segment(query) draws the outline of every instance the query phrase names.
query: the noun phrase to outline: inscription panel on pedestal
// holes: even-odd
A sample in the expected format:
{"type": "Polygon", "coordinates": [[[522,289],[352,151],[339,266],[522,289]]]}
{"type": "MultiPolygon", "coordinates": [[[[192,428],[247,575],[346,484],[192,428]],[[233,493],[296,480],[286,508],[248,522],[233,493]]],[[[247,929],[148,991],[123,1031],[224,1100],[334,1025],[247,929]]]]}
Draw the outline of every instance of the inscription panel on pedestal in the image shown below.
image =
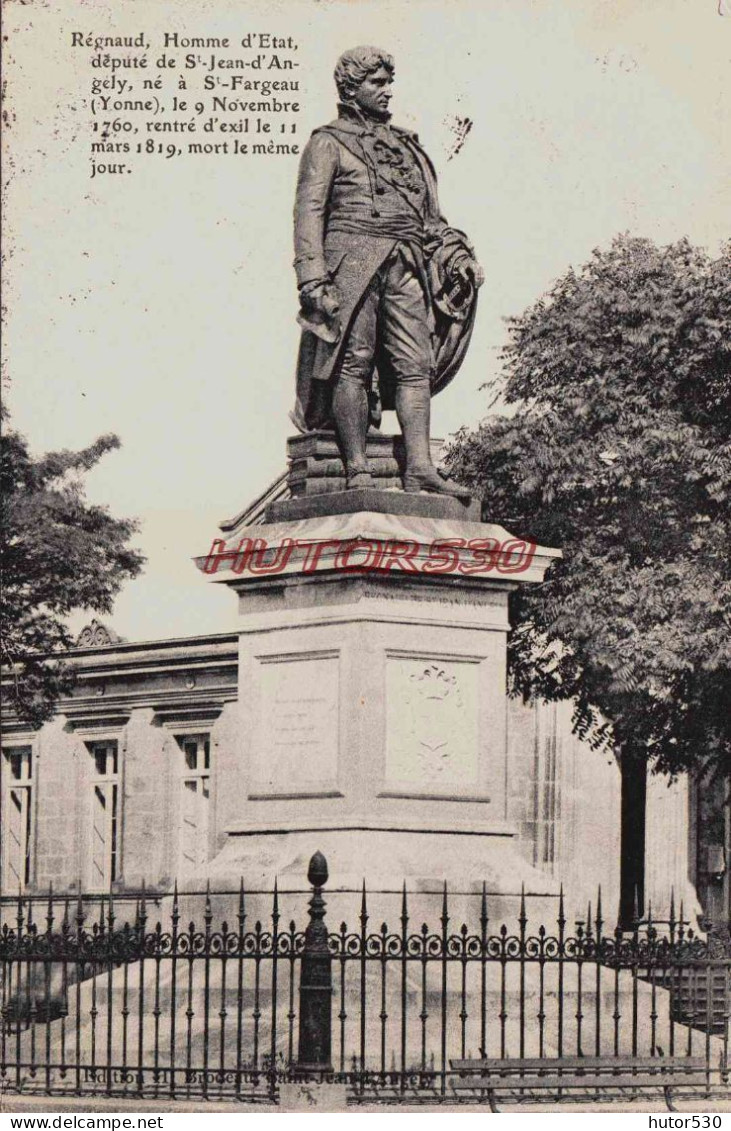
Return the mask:
{"type": "Polygon", "coordinates": [[[257,657],[258,710],[257,745],[254,761],[255,770],[254,793],[265,791],[271,797],[314,793],[336,786],[337,780],[339,733],[339,658],[337,652],[317,655],[257,657]]]}
{"type": "Polygon", "coordinates": [[[471,660],[450,660],[389,654],[386,659],[386,738],[385,771],[386,787],[414,787],[414,791],[441,794],[477,786],[479,782],[478,662],[471,660]]]}

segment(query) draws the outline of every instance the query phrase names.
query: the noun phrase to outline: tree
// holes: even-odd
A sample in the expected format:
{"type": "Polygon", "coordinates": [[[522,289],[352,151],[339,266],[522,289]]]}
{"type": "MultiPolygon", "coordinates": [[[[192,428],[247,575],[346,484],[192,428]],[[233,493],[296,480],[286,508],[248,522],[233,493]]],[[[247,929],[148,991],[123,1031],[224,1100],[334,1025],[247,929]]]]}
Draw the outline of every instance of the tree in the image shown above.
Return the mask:
{"type": "Polygon", "coordinates": [[[509,663],[511,690],[528,698],[573,699],[575,731],[596,745],[612,743],[627,774],[643,789],[645,764],[674,775],[684,770],[731,770],[731,695],[729,490],[731,461],[731,244],[714,260],[684,241],[661,249],[646,240],[622,236],[607,251],[596,251],[581,271],[570,270],[547,295],[519,317],[510,319],[500,390],[515,414],[488,417],[477,429],[460,431],[448,455],[448,470],[484,493],[486,516],[539,543],[560,547],[565,555],[540,587],[522,586],[512,597],[509,663]]]}
{"type": "Polygon", "coordinates": [[[81,452],[60,451],[35,459],[29,453],[26,439],[11,429],[4,436],[0,462],[2,587],[0,591],[0,628],[5,703],[34,729],[51,716],[57,697],[71,689],[72,671],[63,654],[74,644],[64,619],[75,610],[111,611],[113,600],[125,581],[139,574],[145,558],[127,544],[138,525],[132,520],[114,518],[106,508],[89,504],[84,495],[83,475],[97,464],[104,454],[120,446],[117,436],[105,435],[81,452]]]}

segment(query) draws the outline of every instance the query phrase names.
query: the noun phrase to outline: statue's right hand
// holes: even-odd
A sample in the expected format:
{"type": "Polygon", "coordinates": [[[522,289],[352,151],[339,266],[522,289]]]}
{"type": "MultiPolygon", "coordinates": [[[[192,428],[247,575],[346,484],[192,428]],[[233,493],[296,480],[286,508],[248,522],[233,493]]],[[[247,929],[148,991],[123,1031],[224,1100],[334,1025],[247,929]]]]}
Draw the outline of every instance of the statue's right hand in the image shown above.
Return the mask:
{"type": "Polygon", "coordinates": [[[303,311],[310,313],[318,313],[328,319],[332,318],[340,309],[340,302],[338,292],[334,285],[328,282],[323,282],[302,291],[300,297],[303,311]]]}
{"type": "Polygon", "coordinates": [[[323,288],[323,293],[320,301],[322,313],[330,318],[337,314],[340,309],[340,300],[338,292],[334,285],[330,284],[323,288]]]}

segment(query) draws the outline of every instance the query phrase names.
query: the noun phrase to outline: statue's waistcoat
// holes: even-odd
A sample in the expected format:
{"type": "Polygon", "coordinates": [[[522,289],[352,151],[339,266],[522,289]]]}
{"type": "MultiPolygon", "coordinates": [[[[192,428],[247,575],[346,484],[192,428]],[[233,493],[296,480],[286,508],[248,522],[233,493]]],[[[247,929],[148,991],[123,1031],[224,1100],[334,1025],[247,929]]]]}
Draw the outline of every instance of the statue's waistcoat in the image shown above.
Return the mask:
{"type": "Polygon", "coordinates": [[[429,213],[429,189],[424,172],[416,158],[413,146],[402,132],[386,126],[377,126],[373,129],[353,128],[348,119],[340,119],[316,132],[334,138],[340,146],[339,168],[330,193],[325,232],[343,231],[354,232],[360,223],[363,233],[395,238],[422,239],[425,222],[429,213]]]}

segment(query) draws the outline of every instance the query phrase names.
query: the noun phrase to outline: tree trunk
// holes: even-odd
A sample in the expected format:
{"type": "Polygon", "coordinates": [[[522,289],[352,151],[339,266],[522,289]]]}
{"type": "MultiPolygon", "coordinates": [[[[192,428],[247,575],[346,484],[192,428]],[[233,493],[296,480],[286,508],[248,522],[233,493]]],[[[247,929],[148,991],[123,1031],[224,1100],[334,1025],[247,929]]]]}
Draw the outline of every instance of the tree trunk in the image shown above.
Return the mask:
{"type": "Polygon", "coordinates": [[[645,914],[645,856],[646,820],[647,767],[645,758],[631,750],[624,749],[621,758],[621,849],[619,926],[623,929],[631,929],[636,920],[645,914]]]}

